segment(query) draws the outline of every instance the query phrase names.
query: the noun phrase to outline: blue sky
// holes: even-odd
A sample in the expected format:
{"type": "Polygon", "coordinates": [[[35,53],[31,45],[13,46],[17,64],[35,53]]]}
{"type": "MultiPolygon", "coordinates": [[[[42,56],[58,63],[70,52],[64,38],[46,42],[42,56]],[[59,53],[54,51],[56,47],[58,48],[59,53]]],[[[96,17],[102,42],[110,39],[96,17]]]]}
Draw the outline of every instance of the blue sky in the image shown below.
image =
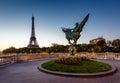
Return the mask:
{"type": "Polygon", "coordinates": [[[102,36],[107,40],[111,40],[120,38],[120,4],[119,6],[120,2],[119,0],[0,0],[0,50],[2,50],[7,48],[13,46],[17,48],[22,47],[24,47],[28,45],[31,32],[31,19],[32,13],[34,14],[35,18],[35,29],[36,33],[37,41],[40,47],[46,46],[50,46],[52,43],[56,43],[65,45],[68,44],[68,43],[65,37],[65,34],[62,32],[61,27],[72,28],[74,28],[75,23],[77,22],[81,22],[85,16],[90,12],[90,16],[88,21],[84,27],[82,32],[81,33],[81,37],[78,41],[77,43],[79,44],[84,43],[89,43],[89,40],[102,36]]]}

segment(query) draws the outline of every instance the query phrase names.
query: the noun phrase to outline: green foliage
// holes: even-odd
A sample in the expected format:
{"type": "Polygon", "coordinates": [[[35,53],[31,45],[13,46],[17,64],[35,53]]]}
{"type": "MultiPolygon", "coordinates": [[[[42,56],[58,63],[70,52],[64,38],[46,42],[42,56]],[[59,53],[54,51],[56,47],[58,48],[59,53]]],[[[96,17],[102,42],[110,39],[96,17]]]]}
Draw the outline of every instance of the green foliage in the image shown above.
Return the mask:
{"type": "Polygon", "coordinates": [[[6,50],[3,50],[4,55],[5,54],[10,53],[16,53],[17,51],[18,50],[14,47],[9,47],[11,48],[7,48],[6,50]]]}
{"type": "Polygon", "coordinates": [[[112,45],[116,47],[116,48],[120,47],[120,39],[115,39],[114,41],[113,39],[112,45]]]}
{"type": "Polygon", "coordinates": [[[101,62],[91,60],[87,60],[81,61],[81,64],[77,65],[69,65],[56,63],[53,59],[52,61],[49,61],[42,64],[42,67],[49,70],[63,72],[69,72],[73,73],[71,72],[76,73],[91,73],[102,72],[107,71],[111,69],[111,66],[108,64],[101,62]]]}
{"type": "Polygon", "coordinates": [[[87,44],[78,44],[76,48],[77,48],[77,52],[85,52],[87,49],[87,44]]]}
{"type": "Polygon", "coordinates": [[[105,40],[101,40],[99,41],[98,41],[96,45],[102,47],[106,46],[106,44],[105,40]]]}
{"type": "Polygon", "coordinates": [[[83,57],[80,57],[82,61],[88,60],[90,59],[86,56],[81,56],[83,57]]]}
{"type": "Polygon", "coordinates": [[[10,48],[3,50],[4,55],[5,54],[12,53],[40,53],[40,48],[28,48],[26,47],[17,49],[13,47],[10,47],[10,48]]]}
{"type": "MultiPolygon", "coordinates": [[[[61,45],[54,43],[53,43],[51,47],[47,47],[37,48],[26,48],[28,47],[18,48],[18,49],[14,47],[6,48],[8,49],[3,50],[3,53],[7,54],[8,53],[39,53],[44,52],[49,53],[49,54],[53,52],[54,53],[58,53],[63,52],[61,53],[68,52],[69,45],[63,46],[65,45],[61,45]]],[[[111,47],[107,46],[105,41],[103,40],[99,41],[98,43],[94,45],[90,44],[80,44],[76,45],[77,51],[78,52],[94,52],[92,51],[97,52],[120,52],[120,39],[115,39],[114,41],[113,39],[112,46],[111,47]]]]}
{"type": "Polygon", "coordinates": [[[51,51],[56,53],[57,52],[68,52],[68,50],[67,46],[57,44],[53,43],[55,44],[51,44],[53,45],[49,48],[51,51]]]}

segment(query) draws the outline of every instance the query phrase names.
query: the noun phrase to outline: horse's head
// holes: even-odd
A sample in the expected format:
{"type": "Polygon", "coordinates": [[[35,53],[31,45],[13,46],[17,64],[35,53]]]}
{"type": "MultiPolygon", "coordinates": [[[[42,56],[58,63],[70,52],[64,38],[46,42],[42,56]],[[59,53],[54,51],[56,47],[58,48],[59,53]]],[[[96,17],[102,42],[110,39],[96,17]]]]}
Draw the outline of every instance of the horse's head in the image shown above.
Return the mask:
{"type": "Polygon", "coordinates": [[[62,31],[66,33],[69,32],[71,32],[72,29],[66,28],[62,28],[62,31]]]}

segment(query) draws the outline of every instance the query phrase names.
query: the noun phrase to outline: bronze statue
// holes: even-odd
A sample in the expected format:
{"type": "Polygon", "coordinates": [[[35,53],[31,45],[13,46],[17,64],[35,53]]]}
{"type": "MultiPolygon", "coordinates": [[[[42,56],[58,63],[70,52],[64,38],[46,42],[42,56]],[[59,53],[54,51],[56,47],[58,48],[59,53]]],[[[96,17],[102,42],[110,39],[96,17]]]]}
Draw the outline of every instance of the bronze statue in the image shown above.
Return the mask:
{"type": "Polygon", "coordinates": [[[77,41],[80,37],[80,33],[82,30],[89,17],[89,13],[83,20],[80,24],[78,23],[77,22],[74,29],[66,28],[62,28],[62,30],[66,35],[66,40],[67,38],[69,45],[70,43],[69,52],[70,50],[70,55],[74,55],[76,50],[75,46],[77,42],[77,41]]]}

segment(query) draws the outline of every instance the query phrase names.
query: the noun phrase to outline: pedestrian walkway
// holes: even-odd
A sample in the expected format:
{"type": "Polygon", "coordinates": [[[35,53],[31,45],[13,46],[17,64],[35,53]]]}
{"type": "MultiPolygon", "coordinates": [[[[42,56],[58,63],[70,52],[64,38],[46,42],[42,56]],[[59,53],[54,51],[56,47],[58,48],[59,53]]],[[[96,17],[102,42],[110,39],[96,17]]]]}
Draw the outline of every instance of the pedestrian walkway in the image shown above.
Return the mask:
{"type": "Polygon", "coordinates": [[[94,77],[76,77],[62,76],[54,75],[42,72],[37,69],[37,66],[42,62],[44,61],[42,60],[38,61],[34,61],[22,63],[18,63],[12,64],[4,68],[0,69],[0,83],[120,83],[120,61],[116,61],[114,60],[115,61],[109,60],[102,60],[102,61],[115,65],[118,69],[119,70],[115,73],[111,75],[106,76],[94,77]]]}

